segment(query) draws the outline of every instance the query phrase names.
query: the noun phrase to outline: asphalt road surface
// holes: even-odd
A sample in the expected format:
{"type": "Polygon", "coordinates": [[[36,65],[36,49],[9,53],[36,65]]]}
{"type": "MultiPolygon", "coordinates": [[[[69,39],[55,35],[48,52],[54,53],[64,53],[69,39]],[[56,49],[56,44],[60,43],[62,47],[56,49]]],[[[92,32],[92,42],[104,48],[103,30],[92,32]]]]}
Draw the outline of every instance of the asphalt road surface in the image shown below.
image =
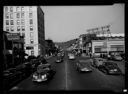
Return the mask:
{"type": "Polygon", "coordinates": [[[55,63],[56,57],[52,57],[47,61],[52,64],[52,67],[56,70],[56,74],[54,76],[50,81],[41,83],[34,83],[32,82],[32,78],[31,76],[28,78],[24,80],[10,90],[20,90],[35,91],[56,90],[62,90],[66,91],[71,90],[75,91],[76,90],[85,90],[83,91],[89,90],[93,91],[98,90],[98,91],[103,90],[111,90],[115,92],[122,92],[125,87],[125,77],[121,75],[116,76],[114,75],[107,75],[103,73],[97,69],[92,67],[93,69],[93,71],[89,73],[79,73],[75,68],[75,63],[79,60],[83,61],[82,62],[90,64],[90,58],[86,57],[76,57],[76,59],[74,60],[69,60],[67,54],[67,52],[64,58],[64,61],[61,63],[55,63]]]}

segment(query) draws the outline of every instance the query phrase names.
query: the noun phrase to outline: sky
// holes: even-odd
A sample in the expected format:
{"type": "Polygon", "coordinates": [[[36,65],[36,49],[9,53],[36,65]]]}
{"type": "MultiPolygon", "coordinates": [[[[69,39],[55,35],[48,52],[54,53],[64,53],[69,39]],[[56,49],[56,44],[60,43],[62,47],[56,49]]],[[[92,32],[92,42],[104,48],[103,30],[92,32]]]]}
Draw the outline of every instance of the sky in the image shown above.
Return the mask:
{"type": "Polygon", "coordinates": [[[86,30],[89,29],[104,26],[109,24],[110,25],[110,29],[111,33],[124,33],[124,9],[125,5],[123,4],[115,4],[113,5],[106,5],[100,6],[97,5],[93,6],[72,6],[41,6],[42,9],[44,13],[45,33],[45,39],[51,39],[55,42],[63,42],[68,41],[72,39],[78,38],[79,36],[79,35],[87,33],[86,30]]]}

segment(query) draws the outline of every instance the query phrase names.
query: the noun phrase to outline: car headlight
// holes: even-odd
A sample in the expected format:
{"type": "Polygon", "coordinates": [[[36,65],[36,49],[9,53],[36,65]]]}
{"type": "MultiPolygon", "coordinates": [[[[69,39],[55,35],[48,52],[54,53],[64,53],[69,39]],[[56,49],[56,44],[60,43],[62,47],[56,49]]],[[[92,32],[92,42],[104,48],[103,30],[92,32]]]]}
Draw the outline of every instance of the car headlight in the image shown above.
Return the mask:
{"type": "Polygon", "coordinates": [[[46,79],[46,74],[45,74],[41,76],[43,80],[45,77],[46,79]]]}
{"type": "Polygon", "coordinates": [[[83,68],[82,71],[88,71],[88,69],[87,68],[83,68]]]}
{"type": "Polygon", "coordinates": [[[113,69],[109,71],[112,71],[110,72],[117,71],[117,69],[113,69]]]}
{"type": "Polygon", "coordinates": [[[33,75],[33,78],[37,79],[37,76],[35,75],[33,75]]]}

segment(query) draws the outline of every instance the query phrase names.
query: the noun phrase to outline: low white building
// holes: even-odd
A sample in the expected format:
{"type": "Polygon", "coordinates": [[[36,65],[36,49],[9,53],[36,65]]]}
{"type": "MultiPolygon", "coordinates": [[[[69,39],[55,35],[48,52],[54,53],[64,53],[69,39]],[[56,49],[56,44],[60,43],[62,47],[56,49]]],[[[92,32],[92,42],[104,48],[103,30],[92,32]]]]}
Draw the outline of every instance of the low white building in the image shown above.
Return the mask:
{"type": "Polygon", "coordinates": [[[111,39],[107,40],[92,40],[91,46],[92,50],[92,54],[97,54],[111,52],[125,52],[125,46],[124,41],[125,43],[124,39],[111,39]]]}

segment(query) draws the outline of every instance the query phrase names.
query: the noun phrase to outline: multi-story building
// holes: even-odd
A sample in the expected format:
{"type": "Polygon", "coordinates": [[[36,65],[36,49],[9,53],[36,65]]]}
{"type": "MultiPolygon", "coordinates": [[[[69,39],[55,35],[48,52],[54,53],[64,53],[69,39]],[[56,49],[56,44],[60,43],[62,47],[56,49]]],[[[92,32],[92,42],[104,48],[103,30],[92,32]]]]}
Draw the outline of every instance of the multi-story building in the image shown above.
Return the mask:
{"type": "Polygon", "coordinates": [[[6,31],[12,33],[20,33],[20,35],[24,36],[24,40],[25,44],[24,48],[26,53],[29,55],[33,55],[37,56],[42,54],[42,56],[45,52],[45,42],[44,21],[44,14],[42,10],[39,6],[4,6],[3,25],[4,23],[3,27],[3,31],[6,31]]]}

